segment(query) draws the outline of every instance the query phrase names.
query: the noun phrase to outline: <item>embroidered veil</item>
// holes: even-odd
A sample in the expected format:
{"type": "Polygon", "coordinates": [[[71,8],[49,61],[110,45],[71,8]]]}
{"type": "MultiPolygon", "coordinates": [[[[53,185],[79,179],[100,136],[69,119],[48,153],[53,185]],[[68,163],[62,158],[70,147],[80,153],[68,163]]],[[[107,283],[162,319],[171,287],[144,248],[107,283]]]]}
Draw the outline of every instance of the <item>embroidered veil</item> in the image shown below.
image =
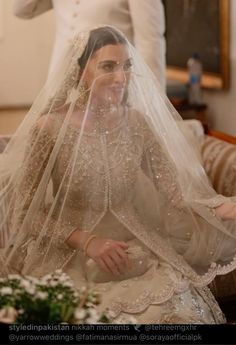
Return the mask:
{"type": "Polygon", "coordinates": [[[104,26],[77,35],[66,52],[54,74],[38,96],[24,120],[9,143],[1,159],[0,176],[0,217],[2,251],[6,270],[40,275],[65,266],[77,253],[65,241],[76,228],[97,233],[102,223],[113,238],[119,238],[119,231],[113,231],[112,227],[116,222],[116,229],[120,227],[131,236],[135,237],[155,255],[168,263],[195,286],[205,286],[218,274],[223,274],[236,268],[236,221],[224,221],[214,215],[214,208],[228,200],[222,196],[217,195],[210,185],[204,170],[181,129],[182,120],[161,90],[155,77],[134,48],[119,31],[111,27],[104,26]],[[114,61],[105,61],[99,49],[105,45],[114,50],[114,61]],[[116,52],[116,45],[125,47],[123,55],[116,52]],[[92,65],[95,72],[88,71],[92,65]],[[90,74],[90,84],[86,79],[90,74]]]}

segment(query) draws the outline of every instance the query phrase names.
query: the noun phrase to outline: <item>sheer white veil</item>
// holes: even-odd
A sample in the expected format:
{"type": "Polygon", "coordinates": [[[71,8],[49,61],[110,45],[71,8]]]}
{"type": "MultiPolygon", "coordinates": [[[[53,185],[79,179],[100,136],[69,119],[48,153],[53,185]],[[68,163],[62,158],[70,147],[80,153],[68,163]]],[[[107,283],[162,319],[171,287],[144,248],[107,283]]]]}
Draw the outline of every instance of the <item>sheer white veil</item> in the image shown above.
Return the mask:
{"type": "Polygon", "coordinates": [[[29,112],[9,143],[2,157],[0,171],[0,190],[1,240],[6,268],[10,270],[14,267],[19,271],[39,275],[56,268],[63,268],[76,252],[65,243],[68,236],[76,228],[93,232],[107,211],[155,254],[168,262],[185,276],[191,284],[198,286],[206,285],[218,274],[224,274],[236,268],[236,221],[224,221],[215,216],[213,208],[229,200],[216,194],[210,185],[204,170],[181,129],[182,120],[165,95],[151,71],[135,49],[117,28],[102,26],[76,35],[57,68],[33,104],[29,112]],[[117,63],[104,61],[104,47],[108,47],[117,63]],[[123,74],[123,84],[110,82],[117,72],[123,74]],[[94,74],[90,70],[92,65],[94,74]]]}

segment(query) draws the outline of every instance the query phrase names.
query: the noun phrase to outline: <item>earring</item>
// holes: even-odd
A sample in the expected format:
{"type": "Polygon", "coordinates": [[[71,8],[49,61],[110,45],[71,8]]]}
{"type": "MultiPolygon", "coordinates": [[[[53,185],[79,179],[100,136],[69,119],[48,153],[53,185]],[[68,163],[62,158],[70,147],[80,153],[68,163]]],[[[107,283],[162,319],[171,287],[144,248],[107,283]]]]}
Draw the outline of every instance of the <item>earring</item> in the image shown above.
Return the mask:
{"type": "Polygon", "coordinates": [[[77,99],[76,104],[78,108],[83,109],[87,103],[88,102],[89,94],[89,90],[88,86],[86,82],[81,82],[77,89],[78,94],[78,98],[77,99]]]}

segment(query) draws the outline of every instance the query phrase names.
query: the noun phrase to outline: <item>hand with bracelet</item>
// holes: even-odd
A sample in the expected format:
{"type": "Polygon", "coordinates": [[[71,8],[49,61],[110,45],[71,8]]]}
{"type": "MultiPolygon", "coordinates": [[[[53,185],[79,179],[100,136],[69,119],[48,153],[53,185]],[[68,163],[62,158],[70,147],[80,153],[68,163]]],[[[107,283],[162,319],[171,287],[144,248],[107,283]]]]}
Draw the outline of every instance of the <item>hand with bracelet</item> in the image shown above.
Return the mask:
{"type": "Polygon", "coordinates": [[[107,273],[111,273],[115,275],[119,275],[123,273],[132,266],[127,254],[128,244],[122,241],[118,241],[111,239],[98,237],[89,233],[85,231],[81,231],[77,229],[71,234],[67,240],[67,242],[71,247],[75,248],[79,248],[84,250],[86,255],[93,259],[97,263],[101,269],[105,270],[107,273]]]}

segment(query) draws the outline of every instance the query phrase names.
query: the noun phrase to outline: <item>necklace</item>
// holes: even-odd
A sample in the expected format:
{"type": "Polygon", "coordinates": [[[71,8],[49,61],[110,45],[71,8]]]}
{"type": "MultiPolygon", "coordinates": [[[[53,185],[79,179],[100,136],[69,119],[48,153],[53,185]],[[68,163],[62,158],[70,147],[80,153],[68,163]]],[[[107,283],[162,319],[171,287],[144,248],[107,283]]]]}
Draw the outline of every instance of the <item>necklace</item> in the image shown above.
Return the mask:
{"type": "Polygon", "coordinates": [[[96,105],[92,104],[88,107],[89,106],[85,106],[79,111],[81,111],[83,115],[87,117],[86,121],[90,123],[92,131],[95,133],[104,133],[108,134],[110,130],[116,126],[120,121],[121,117],[121,109],[120,107],[110,103],[105,103],[107,104],[98,104],[96,105]]]}

